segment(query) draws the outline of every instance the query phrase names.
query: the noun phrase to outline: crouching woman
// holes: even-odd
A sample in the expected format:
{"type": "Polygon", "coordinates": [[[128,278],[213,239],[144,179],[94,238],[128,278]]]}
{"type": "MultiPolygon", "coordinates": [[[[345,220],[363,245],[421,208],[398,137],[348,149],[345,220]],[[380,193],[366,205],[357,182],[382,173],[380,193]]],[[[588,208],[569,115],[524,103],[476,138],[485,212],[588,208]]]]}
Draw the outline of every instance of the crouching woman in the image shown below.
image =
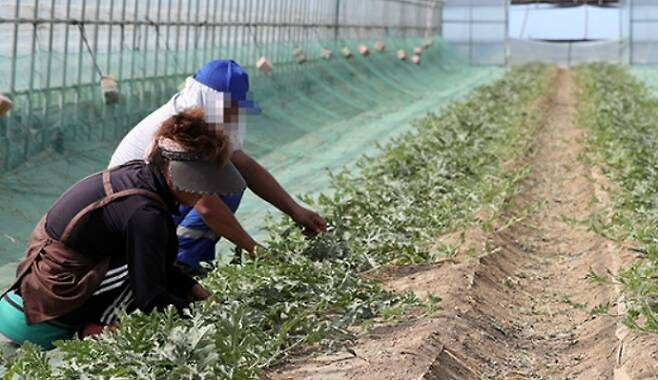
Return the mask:
{"type": "Polygon", "coordinates": [[[119,309],[149,311],[172,305],[179,310],[185,308],[189,302],[207,298],[209,293],[193,279],[182,273],[174,264],[178,252],[176,230],[171,215],[176,213],[179,205],[192,206],[205,194],[227,195],[243,192],[245,184],[232,165],[228,165],[229,146],[227,138],[206,125],[201,110],[193,109],[171,117],[164,123],[155,137],[148,162],[137,160],[90,176],[75,184],[58,199],[34,229],[29,242],[26,256],[19,265],[15,282],[0,299],[0,333],[17,345],[29,341],[47,349],[52,348],[55,340],[71,338],[85,324],[110,325],[115,323],[119,309]]]}

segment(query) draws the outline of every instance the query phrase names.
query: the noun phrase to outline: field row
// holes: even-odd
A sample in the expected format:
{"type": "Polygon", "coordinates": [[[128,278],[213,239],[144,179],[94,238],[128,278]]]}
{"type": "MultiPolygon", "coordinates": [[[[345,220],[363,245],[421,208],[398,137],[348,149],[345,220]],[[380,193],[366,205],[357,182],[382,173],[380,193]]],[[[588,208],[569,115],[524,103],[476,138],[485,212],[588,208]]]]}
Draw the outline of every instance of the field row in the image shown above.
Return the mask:
{"type": "Polygon", "coordinates": [[[13,359],[3,361],[5,377],[52,379],[66,378],[161,379],[180,379],[253,378],[263,369],[280,362],[298,348],[311,345],[328,350],[344,349],[346,343],[372,322],[395,317],[412,307],[432,312],[437,309],[438,296],[423,304],[412,295],[398,295],[384,291],[378,283],[363,279],[363,273],[376,271],[385,265],[401,265],[438,260],[455,253],[455,247],[432,244],[438,236],[478,222],[487,228],[487,221],[475,218],[475,211],[494,219],[527,171],[510,163],[527,154],[533,141],[530,130],[541,113],[531,106],[550,90],[551,67],[535,65],[515,69],[493,84],[479,88],[466,100],[453,103],[439,116],[430,115],[418,121],[415,130],[392,141],[375,157],[365,157],[360,160],[358,175],[346,172],[334,175],[330,193],[314,201],[331,224],[330,233],[308,240],[288,220],[272,226],[266,249],[259,252],[260,259],[240,266],[230,265],[216,268],[203,282],[215,294],[209,301],[194,306],[183,319],[173,312],[125,315],[119,328],[96,339],[77,340],[59,343],[56,351],[44,354],[33,346],[24,346],[13,359]]]}
{"type": "MultiPolygon", "coordinates": [[[[591,217],[590,221],[592,228],[612,239],[626,244],[636,251],[640,259],[617,275],[616,280],[621,282],[629,309],[624,320],[629,327],[658,333],[658,127],[658,99],[653,96],[645,85],[637,80],[623,67],[599,64],[580,67],[578,71],[579,84],[582,90],[580,102],[582,106],[579,115],[579,124],[591,131],[588,140],[588,158],[603,169],[607,175],[619,188],[615,189],[611,209],[591,217]]],[[[605,274],[592,274],[600,280],[607,281],[605,274]]]]}

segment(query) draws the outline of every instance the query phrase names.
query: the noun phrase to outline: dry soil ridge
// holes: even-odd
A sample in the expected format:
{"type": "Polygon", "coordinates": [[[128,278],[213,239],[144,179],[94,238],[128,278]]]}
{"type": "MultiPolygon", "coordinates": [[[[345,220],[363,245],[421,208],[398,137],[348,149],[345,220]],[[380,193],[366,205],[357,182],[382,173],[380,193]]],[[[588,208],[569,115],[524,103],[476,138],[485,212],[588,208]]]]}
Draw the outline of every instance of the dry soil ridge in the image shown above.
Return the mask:
{"type": "Polygon", "coordinates": [[[545,104],[545,116],[538,131],[534,151],[528,159],[532,172],[524,183],[524,192],[510,200],[517,210],[540,201],[543,205],[539,211],[525,220],[500,233],[485,233],[477,228],[465,232],[466,244],[479,249],[481,256],[475,258],[459,257],[457,262],[389,270],[380,274],[386,287],[398,291],[413,291],[421,298],[433,292],[441,296],[444,310],[433,317],[427,317],[393,326],[379,326],[358,341],[353,348],[357,355],[310,355],[297,358],[288,365],[270,372],[266,377],[277,379],[489,379],[513,380],[534,379],[658,379],[658,337],[654,335],[638,335],[626,330],[615,317],[591,317],[590,310],[597,305],[610,301],[616,306],[611,312],[623,310],[618,287],[613,284],[598,284],[585,280],[591,269],[601,274],[608,268],[613,271],[633,260],[633,254],[572,220],[582,220],[597,208],[605,207],[610,185],[597,170],[578,160],[583,148],[579,141],[586,132],[576,127],[577,90],[570,70],[558,70],[555,75],[553,91],[545,104]],[[485,242],[489,249],[488,255],[484,250],[485,242]]]}

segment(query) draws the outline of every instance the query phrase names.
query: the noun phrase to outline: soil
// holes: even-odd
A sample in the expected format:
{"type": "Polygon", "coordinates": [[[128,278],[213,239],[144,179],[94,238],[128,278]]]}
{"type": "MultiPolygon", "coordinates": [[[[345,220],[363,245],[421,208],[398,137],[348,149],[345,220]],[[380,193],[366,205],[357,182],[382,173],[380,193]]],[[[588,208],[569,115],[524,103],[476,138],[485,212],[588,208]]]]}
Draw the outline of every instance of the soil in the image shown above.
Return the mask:
{"type": "Polygon", "coordinates": [[[401,292],[413,292],[422,299],[432,293],[441,297],[441,311],[432,316],[421,316],[413,320],[374,328],[351,347],[355,354],[309,354],[297,357],[288,364],[264,375],[272,379],[485,379],[508,380],[543,379],[658,379],[658,335],[638,334],[623,327],[617,314],[623,314],[624,305],[619,288],[613,281],[602,283],[587,279],[590,272],[605,274],[607,269],[613,272],[635,260],[634,252],[589,230],[586,224],[573,222],[586,219],[594,211],[605,210],[611,186],[597,169],[578,159],[583,150],[581,141],[586,131],[576,127],[577,90],[572,71],[561,69],[555,73],[553,91],[544,103],[544,119],[538,127],[534,150],[526,159],[532,170],[520,194],[509,200],[511,211],[501,219],[519,214],[528,206],[541,203],[539,210],[503,231],[487,233],[475,227],[459,234],[470,251],[477,250],[476,258],[460,253],[454,260],[403,268],[389,268],[376,275],[388,289],[401,292]],[[609,315],[592,315],[592,308],[610,302],[609,315]]]}

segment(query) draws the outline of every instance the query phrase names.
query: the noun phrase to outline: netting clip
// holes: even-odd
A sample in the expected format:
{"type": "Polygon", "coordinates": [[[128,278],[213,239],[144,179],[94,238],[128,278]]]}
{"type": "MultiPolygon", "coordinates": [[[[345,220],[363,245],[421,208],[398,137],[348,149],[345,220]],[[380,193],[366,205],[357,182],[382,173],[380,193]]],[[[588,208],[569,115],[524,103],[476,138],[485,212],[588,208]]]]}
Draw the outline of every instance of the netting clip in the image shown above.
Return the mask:
{"type": "Polygon", "coordinates": [[[6,96],[4,94],[0,93],[0,117],[2,117],[6,115],[11,110],[13,106],[13,102],[6,96]]]}
{"type": "Polygon", "coordinates": [[[323,49],[321,53],[322,58],[326,60],[328,60],[332,59],[333,55],[333,53],[331,50],[327,49],[323,49]]]}
{"type": "Polygon", "coordinates": [[[342,48],[341,51],[342,56],[347,59],[352,58],[352,53],[348,46],[346,46],[342,48]]]}
{"type": "Polygon", "coordinates": [[[267,75],[271,75],[273,72],[273,68],[271,64],[265,57],[261,57],[257,62],[256,65],[257,69],[263,73],[267,75]]]}
{"type": "Polygon", "coordinates": [[[431,38],[427,38],[423,43],[422,45],[424,49],[428,49],[433,43],[433,39],[431,38]]]}
{"type": "Polygon", "coordinates": [[[116,80],[111,76],[107,75],[102,75],[100,81],[101,93],[104,99],[106,105],[115,104],[119,102],[119,95],[118,84],[116,80]]]}
{"type": "Polygon", "coordinates": [[[307,61],[306,60],[304,50],[298,47],[293,49],[293,54],[297,62],[297,63],[302,64],[307,61]]]}

